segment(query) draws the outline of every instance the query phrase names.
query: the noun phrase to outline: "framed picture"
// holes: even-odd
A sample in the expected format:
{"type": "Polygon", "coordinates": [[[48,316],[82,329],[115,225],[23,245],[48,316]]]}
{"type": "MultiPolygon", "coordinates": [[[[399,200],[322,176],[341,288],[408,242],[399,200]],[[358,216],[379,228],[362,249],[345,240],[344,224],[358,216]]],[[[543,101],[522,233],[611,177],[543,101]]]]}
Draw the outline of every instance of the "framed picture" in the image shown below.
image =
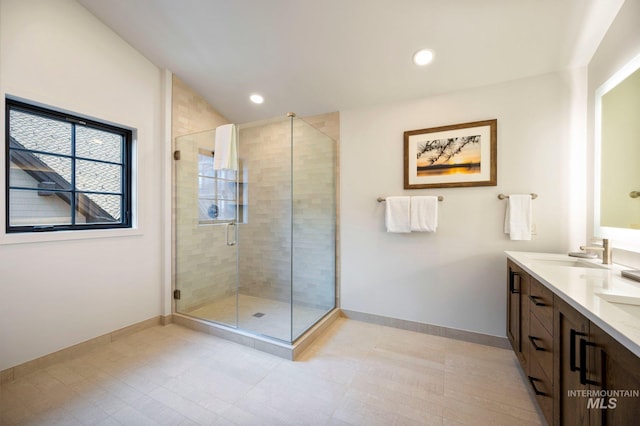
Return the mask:
{"type": "Polygon", "coordinates": [[[497,186],[497,119],[481,121],[404,132],[404,189],[456,187],[483,186],[497,186]]]}

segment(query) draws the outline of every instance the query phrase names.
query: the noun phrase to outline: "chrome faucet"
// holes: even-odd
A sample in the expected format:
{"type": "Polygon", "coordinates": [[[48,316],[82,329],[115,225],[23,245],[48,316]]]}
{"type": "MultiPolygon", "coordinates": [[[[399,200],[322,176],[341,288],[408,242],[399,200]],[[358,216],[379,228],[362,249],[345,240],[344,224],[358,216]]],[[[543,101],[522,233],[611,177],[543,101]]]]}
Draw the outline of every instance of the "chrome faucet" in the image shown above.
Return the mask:
{"type": "Polygon", "coordinates": [[[587,250],[600,251],[602,252],[602,264],[611,264],[612,258],[611,248],[610,248],[608,239],[602,239],[602,246],[580,246],[580,250],[587,251],[587,250]]]}

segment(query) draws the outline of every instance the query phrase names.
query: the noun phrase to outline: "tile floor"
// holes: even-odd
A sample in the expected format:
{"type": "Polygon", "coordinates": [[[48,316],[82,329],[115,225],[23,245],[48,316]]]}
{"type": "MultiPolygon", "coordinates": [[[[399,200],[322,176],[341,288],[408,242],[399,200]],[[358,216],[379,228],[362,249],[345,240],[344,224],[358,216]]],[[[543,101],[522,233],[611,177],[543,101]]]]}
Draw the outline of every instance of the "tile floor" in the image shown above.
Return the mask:
{"type": "Polygon", "coordinates": [[[323,310],[296,304],[292,306],[288,303],[270,299],[241,294],[239,294],[237,300],[235,295],[223,298],[215,302],[207,304],[185,313],[195,317],[209,320],[235,327],[237,321],[237,326],[242,329],[289,342],[291,338],[293,329],[294,340],[326,314],[331,308],[323,310]],[[256,312],[264,314],[260,317],[255,317],[256,312]],[[236,304],[237,306],[237,319],[236,317],[236,304]]]}
{"type": "Polygon", "coordinates": [[[295,363],[205,334],[174,325],[153,327],[123,338],[69,361],[60,363],[0,386],[0,425],[202,425],[464,425],[537,425],[541,423],[512,351],[339,318],[295,363]]]}

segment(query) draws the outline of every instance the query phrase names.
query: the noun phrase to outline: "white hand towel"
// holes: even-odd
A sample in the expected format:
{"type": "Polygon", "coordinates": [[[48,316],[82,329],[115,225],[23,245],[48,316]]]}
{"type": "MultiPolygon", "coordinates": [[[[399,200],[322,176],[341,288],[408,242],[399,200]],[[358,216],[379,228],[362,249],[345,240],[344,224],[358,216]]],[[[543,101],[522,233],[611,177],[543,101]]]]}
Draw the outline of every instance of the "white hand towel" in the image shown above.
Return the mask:
{"type": "Polygon", "coordinates": [[[214,170],[220,170],[224,169],[233,170],[237,170],[237,132],[235,124],[226,124],[216,128],[215,137],[214,166],[213,164],[214,170]]]}
{"type": "Polygon", "coordinates": [[[513,194],[508,197],[505,217],[504,232],[510,234],[510,240],[531,240],[532,216],[532,199],[530,194],[513,194]]]}
{"type": "Polygon", "coordinates": [[[387,232],[398,233],[407,233],[411,232],[410,221],[410,197],[406,196],[394,196],[386,198],[386,205],[385,220],[387,232]]]}
{"type": "Polygon", "coordinates": [[[438,198],[435,196],[416,196],[411,197],[410,210],[411,212],[410,217],[411,231],[424,232],[435,232],[437,227],[438,198]]]}

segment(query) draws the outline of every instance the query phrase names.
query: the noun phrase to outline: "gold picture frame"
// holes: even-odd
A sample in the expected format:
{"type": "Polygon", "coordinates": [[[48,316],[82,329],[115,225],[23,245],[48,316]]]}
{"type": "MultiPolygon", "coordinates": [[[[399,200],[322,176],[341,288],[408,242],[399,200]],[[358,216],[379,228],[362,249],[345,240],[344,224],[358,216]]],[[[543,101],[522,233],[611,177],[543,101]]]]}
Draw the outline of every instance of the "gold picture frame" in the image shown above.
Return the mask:
{"type": "Polygon", "coordinates": [[[404,131],[404,189],[459,187],[484,186],[497,186],[497,119],[488,120],[409,131],[404,131]]]}

